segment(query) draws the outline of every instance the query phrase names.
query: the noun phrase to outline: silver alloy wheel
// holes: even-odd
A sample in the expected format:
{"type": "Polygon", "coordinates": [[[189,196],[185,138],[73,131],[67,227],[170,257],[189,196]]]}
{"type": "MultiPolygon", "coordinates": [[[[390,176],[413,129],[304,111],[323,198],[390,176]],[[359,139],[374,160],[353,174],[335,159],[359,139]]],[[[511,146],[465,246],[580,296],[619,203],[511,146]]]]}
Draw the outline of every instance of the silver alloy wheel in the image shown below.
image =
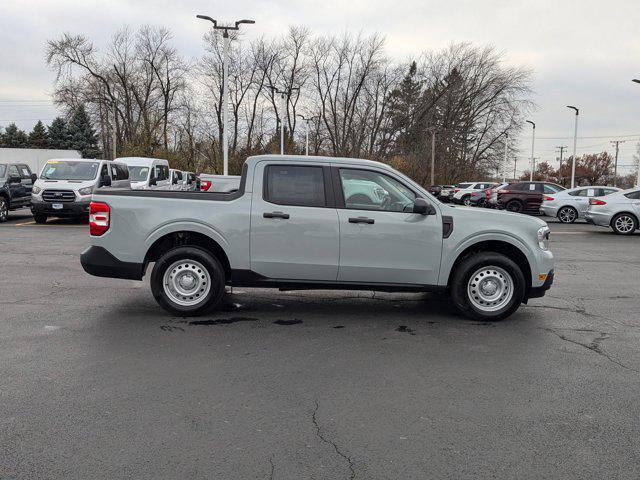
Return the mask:
{"type": "Polygon", "coordinates": [[[559,220],[563,223],[572,223],[576,220],[577,216],[577,213],[575,209],[571,207],[564,207],[559,211],[558,216],[559,220]]]}
{"type": "Polygon", "coordinates": [[[463,204],[466,206],[470,206],[471,204],[470,195],[466,195],[463,200],[463,204]]]}
{"type": "Polygon", "coordinates": [[[163,285],[164,291],[171,301],[181,306],[192,307],[204,301],[210,290],[211,279],[208,271],[202,264],[196,261],[187,259],[183,259],[175,262],[165,271],[163,279],[163,285]]]}
{"type": "Polygon", "coordinates": [[[6,202],[5,200],[0,199],[0,222],[3,222],[7,220],[8,216],[8,211],[7,207],[6,202]]]}
{"type": "Polygon", "coordinates": [[[635,226],[634,219],[628,215],[624,214],[617,217],[614,223],[614,226],[617,231],[624,234],[627,234],[633,231],[635,226]]]}
{"type": "Polygon", "coordinates": [[[468,298],[472,305],[477,309],[484,312],[495,312],[505,307],[511,300],[513,296],[513,281],[511,275],[501,268],[494,266],[486,266],[477,270],[469,279],[467,289],[468,298]]]}

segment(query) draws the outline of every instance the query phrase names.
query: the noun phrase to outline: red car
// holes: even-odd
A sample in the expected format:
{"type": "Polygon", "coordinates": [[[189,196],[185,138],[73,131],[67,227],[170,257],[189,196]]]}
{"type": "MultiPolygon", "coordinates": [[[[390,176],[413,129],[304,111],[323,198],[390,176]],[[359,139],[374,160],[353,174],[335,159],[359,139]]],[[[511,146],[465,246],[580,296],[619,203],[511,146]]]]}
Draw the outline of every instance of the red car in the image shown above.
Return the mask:
{"type": "Polygon", "coordinates": [[[559,185],[549,182],[518,182],[509,184],[503,188],[494,192],[497,194],[497,206],[506,210],[519,213],[524,212],[535,213],[539,213],[543,198],[543,194],[552,194],[566,189],[559,185]]]}

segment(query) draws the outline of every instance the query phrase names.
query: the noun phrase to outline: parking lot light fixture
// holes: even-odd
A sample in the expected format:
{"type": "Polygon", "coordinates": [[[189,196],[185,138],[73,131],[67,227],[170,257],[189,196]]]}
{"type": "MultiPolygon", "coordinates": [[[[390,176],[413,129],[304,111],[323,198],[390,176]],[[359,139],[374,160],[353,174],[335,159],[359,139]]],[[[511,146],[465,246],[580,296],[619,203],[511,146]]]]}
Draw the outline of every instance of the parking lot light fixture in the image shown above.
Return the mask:
{"type": "Polygon", "coordinates": [[[308,118],[303,116],[303,115],[298,114],[297,116],[302,119],[305,123],[305,155],[308,156],[309,154],[309,121],[313,120],[314,119],[319,117],[315,116],[309,117],[308,118]]]}
{"type": "Polygon", "coordinates": [[[535,133],[536,125],[533,121],[527,120],[526,119],[526,123],[528,123],[532,125],[532,143],[531,147],[530,168],[531,168],[530,175],[530,181],[533,181],[534,159],[535,137],[535,133]]]}
{"type": "MultiPolygon", "coordinates": [[[[637,171],[636,186],[640,186],[640,158],[638,161],[637,171]]],[[[632,82],[639,84],[640,84],[640,79],[632,79],[632,82]]]]}
{"type": "Polygon", "coordinates": [[[241,24],[254,24],[255,20],[243,19],[235,22],[235,26],[226,26],[218,25],[217,20],[205,15],[197,15],[196,18],[212,22],[214,30],[221,30],[223,33],[224,44],[223,55],[223,90],[222,94],[223,102],[223,124],[222,128],[223,154],[223,174],[228,176],[228,147],[229,103],[228,76],[228,70],[230,43],[229,30],[238,31],[241,24]]]}
{"type": "Polygon", "coordinates": [[[571,188],[575,188],[575,169],[576,165],[577,143],[577,135],[578,127],[579,109],[576,107],[571,105],[567,105],[567,108],[571,109],[575,111],[575,118],[574,135],[573,152],[572,165],[571,184],[571,188]]]}

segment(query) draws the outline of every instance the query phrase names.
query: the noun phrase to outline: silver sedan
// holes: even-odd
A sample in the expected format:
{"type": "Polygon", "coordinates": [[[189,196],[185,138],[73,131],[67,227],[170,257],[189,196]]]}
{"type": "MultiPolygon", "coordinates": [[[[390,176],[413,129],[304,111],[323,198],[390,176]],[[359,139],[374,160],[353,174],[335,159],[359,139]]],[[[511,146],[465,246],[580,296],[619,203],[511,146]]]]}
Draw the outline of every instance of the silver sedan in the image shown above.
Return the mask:
{"type": "Polygon", "coordinates": [[[585,217],[587,221],[596,225],[613,228],[612,229],[616,234],[625,235],[632,235],[639,228],[640,208],[640,190],[637,186],[631,189],[618,192],[610,195],[604,198],[594,198],[590,199],[590,204],[585,217]]]}
{"type": "Polygon", "coordinates": [[[552,194],[547,194],[543,195],[543,202],[540,208],[541,212],[548,216],[556,217],[563,223],[572,223],[579,219],[584,219],[589,205],[589,200],[593,198],[606,196],[621,190],[615,187],[599,186],[590,186],[565,190],[552,194]]]}

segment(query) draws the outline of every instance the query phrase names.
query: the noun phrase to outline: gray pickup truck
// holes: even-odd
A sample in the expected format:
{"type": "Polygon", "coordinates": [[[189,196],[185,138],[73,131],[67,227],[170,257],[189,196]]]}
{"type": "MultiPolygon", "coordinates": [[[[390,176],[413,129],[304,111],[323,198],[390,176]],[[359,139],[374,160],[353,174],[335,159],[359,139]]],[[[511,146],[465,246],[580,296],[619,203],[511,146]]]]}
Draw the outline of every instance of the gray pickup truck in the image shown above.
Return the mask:
{"type": "Polygon", "coordinates": [[[449,292],[455,305],[469,317],[492,320],[504,319],[530,298],[543,296],[554,280],[553,257],[548,248],[549,230],[544,221],[524,215],[444,205],[433,198],[424,188],[385,164],[371,161],[342,158],[270,155],[250,157],[244,165],[239,190],[229,193],[134,190],[99,190],[94,194],[90,214],[90,247],[80,255],[85,272],[98,276],[142,280],[148,265],[154,263],[150,281],[154,297],[163,308],[175,315],[188,316],[209,312],[221,304],[226,285],[286,289],[341,289],[416,292],[436,291],[449,292]]]}

